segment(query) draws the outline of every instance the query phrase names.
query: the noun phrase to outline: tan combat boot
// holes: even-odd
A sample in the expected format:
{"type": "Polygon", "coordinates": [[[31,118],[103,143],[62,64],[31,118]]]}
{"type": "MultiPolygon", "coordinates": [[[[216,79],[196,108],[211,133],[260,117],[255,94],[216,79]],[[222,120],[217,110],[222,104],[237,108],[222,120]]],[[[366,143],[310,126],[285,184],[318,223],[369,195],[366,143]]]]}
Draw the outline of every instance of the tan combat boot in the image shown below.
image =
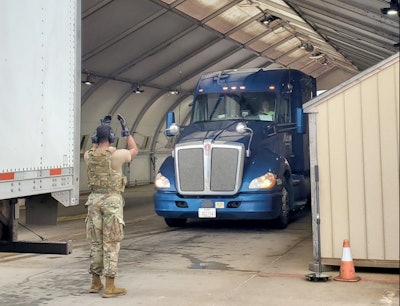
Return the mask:
{"type": "Polygon", "coordinates": [[[98,293],[103,288],[103,284],[102,284],[100,276],[94,273],[92,273],[92,283],[90,289],[90,293],[98,293]]]}
{"type": "Polygon", "coordinates": [[[115,297],[116,296],[125,295],[127,292],[125,288],[116,288],[114,284],[114,277],[106,277],[106,284],[105,288],[103,292],[103,298],[115,297]]]}

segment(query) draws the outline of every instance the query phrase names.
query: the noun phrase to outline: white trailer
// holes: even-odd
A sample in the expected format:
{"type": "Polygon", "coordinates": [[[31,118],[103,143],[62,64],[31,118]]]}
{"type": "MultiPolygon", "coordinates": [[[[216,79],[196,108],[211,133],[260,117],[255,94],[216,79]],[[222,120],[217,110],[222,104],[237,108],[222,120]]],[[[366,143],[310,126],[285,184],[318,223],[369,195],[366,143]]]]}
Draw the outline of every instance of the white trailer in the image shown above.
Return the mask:
{"type": "Polygon", "coordinates": [[[45,211],[49,211],[47,198],[52,199],[49,195],[65,206],[77,205],[79,201],[80,126],[81,50],[81,13],[80,0],[17,0],[1,0],[0,5],[0,23],[2,42],[0,50],[0,93],[1,113],[0,128],[3,145],[0,154],[0,251],[24,251],[53,253],[68,252],[68,244],[54,247],[43,244],[37,247],[33,244],[28,247],[16,241],[16,231],[18,211],[17,199],[25,198],[27,207],[26,211],[28,220],[30,208],[43,215],[43,219],[49,218],[45,211]]]}

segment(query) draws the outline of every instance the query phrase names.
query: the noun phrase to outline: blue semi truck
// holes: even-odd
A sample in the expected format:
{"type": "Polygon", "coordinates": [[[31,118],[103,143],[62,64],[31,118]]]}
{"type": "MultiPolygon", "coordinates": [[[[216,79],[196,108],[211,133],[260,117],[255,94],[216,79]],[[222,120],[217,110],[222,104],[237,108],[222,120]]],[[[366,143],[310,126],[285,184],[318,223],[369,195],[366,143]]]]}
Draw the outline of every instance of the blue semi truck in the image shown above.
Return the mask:
{"type": "Polygon", "coordinates": [[[168,227],[183,227],[189,218],[244,220],[268,220],[277,228],[287,228],[291,212],[304,207],[310,199],[310,170],[307,125],[302,105],[316,95],[315,79],[297,70],[283,69],[254,69],[221,71],[203,75],[195,88],[190,124],[180,128],[174,121],[174,115],[171,111],[167,117],[167,136],[176,137],[172,155],[163,162],[155,179],[156,190],[154,196],[156,214],[165,218],[168,227]]]}

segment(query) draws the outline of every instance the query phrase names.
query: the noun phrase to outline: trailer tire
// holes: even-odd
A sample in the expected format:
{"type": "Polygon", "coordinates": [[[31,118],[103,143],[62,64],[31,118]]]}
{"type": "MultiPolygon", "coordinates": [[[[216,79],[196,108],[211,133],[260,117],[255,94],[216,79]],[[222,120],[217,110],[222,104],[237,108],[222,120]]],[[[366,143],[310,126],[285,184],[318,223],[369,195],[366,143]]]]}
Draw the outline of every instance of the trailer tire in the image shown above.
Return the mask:
{"type": "Polygon", "coordinates": [[[165,223],[170,227],[185,227],[187,222],[187,219],[185,218],[165,218],[165,223]]]}
{"type": "Polygon", "coordinates": [[[277,218],[273,220],[273,226],[278,229],[284,229],[288,226],[289,222],[290,214],[289,216],[290,208],[290,196],[289,191],[293,189],[288,186],[287,178],[283,178],[282,181],[281,203],[280,213],[278,217],[277,218]]]}

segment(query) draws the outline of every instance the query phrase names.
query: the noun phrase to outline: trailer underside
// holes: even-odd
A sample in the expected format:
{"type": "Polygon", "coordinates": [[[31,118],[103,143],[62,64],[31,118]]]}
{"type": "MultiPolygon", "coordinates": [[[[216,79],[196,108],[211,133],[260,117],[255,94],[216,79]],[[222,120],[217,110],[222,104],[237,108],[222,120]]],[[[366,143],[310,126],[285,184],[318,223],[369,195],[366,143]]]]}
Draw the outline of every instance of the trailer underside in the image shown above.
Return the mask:
{"type": "MultiPolygon", "coordinates": [[[[0,252],[21,253],[57,254],[69,255],[72,251],[72,243],[70,240],[65,242],[55,242],[43,241],[45,240],[35,242],[25,241],[18,241],[19,209],[19,203],[17,199],[0,200],[0,252]]],[[[33,197],[28,201],[29,205],[36,208],[33,211],[43,208],[47,209],[50,204],[48,200],[44,200],[44,197],[33,197]]],[[[27,211],[28,215],[32,215],[34,219],[34,214],[27,211]]],[[[47,216],[48,220],[54,219],[47,216]]]]}

